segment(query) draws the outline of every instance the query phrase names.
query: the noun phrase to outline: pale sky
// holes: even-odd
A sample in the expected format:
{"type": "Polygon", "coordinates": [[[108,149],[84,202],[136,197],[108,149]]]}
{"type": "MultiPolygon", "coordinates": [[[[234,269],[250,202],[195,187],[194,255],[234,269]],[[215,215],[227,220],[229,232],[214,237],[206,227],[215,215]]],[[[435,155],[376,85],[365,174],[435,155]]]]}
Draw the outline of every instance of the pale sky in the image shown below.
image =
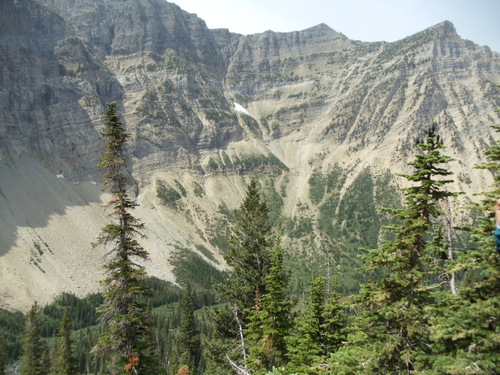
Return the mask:
{"type": "Polygon", "coordinates": [[[323,23],[351,39],[365,41],[386,41],[390,42],[407,37],[445,20],[451,21],[462,38],[471,40],[480,45],[487,45],[500,53],[500,0],[169,0],[190,13],[194,13],[204,20],[209,28],[226,28],[235,33],[246,34],[260,33],[269,30],[280,32],[299,31],[323,23]]]}

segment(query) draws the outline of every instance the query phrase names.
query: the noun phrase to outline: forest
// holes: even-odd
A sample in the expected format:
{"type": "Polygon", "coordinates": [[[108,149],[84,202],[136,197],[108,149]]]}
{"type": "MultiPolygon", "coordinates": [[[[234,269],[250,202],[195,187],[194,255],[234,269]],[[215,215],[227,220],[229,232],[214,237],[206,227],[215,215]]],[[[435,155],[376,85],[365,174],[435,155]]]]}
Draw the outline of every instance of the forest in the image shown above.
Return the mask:
{"type": "MultiPolygon", "coordinates": [[[[285,267],[288,250],[282,244],[283,228],[271,224],[269,207],[255,178],[250,181],[242,205],[233,212],[224,257],[229,269],[225,273],[211,270],[204,280],[184,276],[181,288],[148,276],[141,265],[149,256],[137,240],[143,236],[144,225],[132,213],[136,203],[128,194],[128,178],[122,154],[128,137],[113,102],[107,106],[105,129],[101,135],[107,142],[99,167],[103,170],[105,186],[113,194],[107,209],[113,214],[94,245],[112,247],[113,256],[106,265],[105,293],[82,298],[65,293],[48,306],[33,305],[28,314],[0,310],[0,374],[44,375],[109,374],[223,375],[230,374],[499,374],[500,361],[500,251],[495,242],[495,212],[500,193],[500,146],[497,142],[485,152],[485,162],[475,167],[491,171],[496,183],[468,207],[473,223],[457,228],[450,224],[449,201],[461,193],[448,190],[453,178],[453,159],[445,155],[446,147],[435,122],[414,138],[415,156],[409,163],[413,172],[400,175],[409,182],[409,187],[401,189],[404,205],[399,208],[378,208],[390,218],[376,246],[362,250],[362,265],[358,271],[362,283],[357,292],[350,295],[340,294],[338,277],[333,272],[314,277],[303,296],[291,294],[289,284],[296,270],[285,267]],[[453,240],[458,232],[466,238],[467,247],[458,249],[453,240]]],[[[189,276],[206,272],[200,264],[193,262],[189,276]]],[[[166,199],[175,199],[163,188],[166,199]]]]}

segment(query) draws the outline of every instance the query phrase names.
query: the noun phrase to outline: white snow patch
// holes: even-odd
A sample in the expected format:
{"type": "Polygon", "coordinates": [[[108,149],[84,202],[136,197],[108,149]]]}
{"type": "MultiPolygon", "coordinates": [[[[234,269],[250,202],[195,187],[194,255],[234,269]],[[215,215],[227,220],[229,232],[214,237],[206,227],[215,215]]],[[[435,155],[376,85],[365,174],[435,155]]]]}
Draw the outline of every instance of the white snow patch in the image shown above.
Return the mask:
{"type": "Polygon", "coordinates": [[[97,182],[93,181],[92,180],[91,184],[96,185],[97,185],[97,182]]]}
{"type": "Polygon", "coordinates": [[[250,114],[244,107],[239,104],[235,102],[234,101],[235,110],[241,112],[246,113],[244,114],[250,115],[250,114]]]}
{"type": "Polygon", "coordinates": [[[61,179],[65,179],[64,178],[63,174],[57,174],[56,177],[61,179]]]}

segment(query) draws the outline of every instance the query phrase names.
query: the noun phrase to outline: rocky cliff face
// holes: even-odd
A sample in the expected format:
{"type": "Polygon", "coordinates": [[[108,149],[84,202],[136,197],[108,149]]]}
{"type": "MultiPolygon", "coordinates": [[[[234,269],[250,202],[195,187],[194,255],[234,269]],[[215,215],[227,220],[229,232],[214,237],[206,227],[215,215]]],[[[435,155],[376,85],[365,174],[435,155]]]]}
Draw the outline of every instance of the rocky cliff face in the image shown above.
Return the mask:
{"type": "Polygon", "coordinates": [[[99,136],[106,103],[115,101],[132,138],[127,159],[136,182],[140,206],[136,215],[143,218],[150,233],[144,244],[151,254],[149,273],[175,282],[176,255],[183,250],[215,267],[221,268],[220,237],[228,209],[237,207],[243,194],[245,177],[258,174],[265,195],[287,234],[284,243],[298,250],[289,257],[309,255],[315,260],[331,253],[341,272],[347,272],[356,245],[375,246],[380,224],[371,214],[355,219],[347,215],[366,194],[369,207],[388,201],[387,188],[398,184],[387,171],[404,172],[406,162],[413,153],[412,140],[432,119],[438,123],[447,145],[447,154],[455,158],[456,188],[477,193],[491,182],[491,176],[472,169],[494,138],[490,125],[500,123],[496,109],[500,107],[500,54],[461,38],[448,21],[394,43],[365,43],[350,40],[325,25],[291,33],[268,32],[245,36],[222,30],[209,30],[202,20],[163,0],[3,0],[0,5],[0,234],[0,292],[3,307],[26,309],[35,298],[44,303],[63,290],[83,293],[99,288],[96,272],[105,252],[89,248],[106,219],[98,186],[100,172],[95,168],[104,146],[99,136]],[[374,228],[371,239],[350,226],[353,220],[374,228]],[[162,188],[176,190],[180,198],[172,202],[162,198],[162,188]]]}

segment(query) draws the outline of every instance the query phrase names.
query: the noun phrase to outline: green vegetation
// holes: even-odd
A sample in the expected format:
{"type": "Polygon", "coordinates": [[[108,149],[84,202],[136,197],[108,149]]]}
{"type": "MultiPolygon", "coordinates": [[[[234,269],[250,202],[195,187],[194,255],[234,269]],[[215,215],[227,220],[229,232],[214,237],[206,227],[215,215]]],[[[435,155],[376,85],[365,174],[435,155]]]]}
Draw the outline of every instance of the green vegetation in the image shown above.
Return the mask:
{"type": "Polygon", "coordinates": [[[136,108],[137,112],[152,122],[155,127],[165,126],[166,125],[179,128],[182,126],[176,115],[175,110],[172,105],[165,101],[160,99],[160,94],[169,93],[172,88],[169,84],[161,86],[161,92],[153,88],[145,93],[142,99],[142,104],[136,108]]]}
{"type": "Polygon", "coordinates": [[[251,116],[244,113],[240,113],[240,115],[245,125],[247,126],[251,133],[255,135],[259,135],[260,131],[259,125],[257,121],[251,116]]]}
{"type": "Polygon", "coordinates": [[[135,239],[142,236],[143,224],[129,212],[138,205],[128,195],[128,181],[124,174],[125,162],[122,157],[125,143],[131,135],[125,132],[123,124],[116,112],[116,103],[109,103],[106,113],[105,130],[100,134],[108,142],[98,167],[103,169],[105,181],[103,187],[111,191],[112,197],[107,206],[112,212],[113,221],[103,227],[95,245],[108,245],[111,258],[105,265],[106,279],[101,282],[105,285],[104,302],[99,311],[102,324],[102,332],[92,351],[96,355],[109,357],[108,369],[112,375],[123,373],[124,367],[128,372],[139,371],[144,374],[156,374],[158,369],[158,364],[151,350],[153,344],[149,339],[149,318],[146,314],[146,306],[140,299],[148,293],[142,281],[146,276],[144,266],[136,262],[148,260],[148,254],[135,239]]]}
{"type": "Polygon", "coordinates": [[[214,267],[205,261],[204,259],[194,252],[185,248],[177,248],[177,252],[174,259],[172,261],[174,268],[174,273],[178,282],[182,285],[186,285],[189,281],[195,288],[203,288],[212,289],[212,282],[221,282],[223,274],[214,267]]]}
{"type": "Polygon", "coordinates": [[[197,182],[193,182],[193,192],[196,197],[201,198],[205,195],[205,192],[203,187],[199,184],[197,182]]]}
{"type": "MultiPolygon", "coordinates": [[[[173,187],[165,185],[164,181],[156,180],[156,191],[157,197],[161,200],[162,204],[170,206],[175,206],[177,201],[182,198],[181,194],[175,189],[173,187]]],[[[182,188],[184,192],[186,191],[182,188]]]]}
{"type": "MultiPolygon", "coordinates": [[[[41,308],[35,304],[27,315],[0,310],[0,367],[0,373],[13,373],[12,365],[20,365],[20,374],[105,374],[114,373],[169,374],[319,374],[497,374],[500,363],[498,355],[500,348],[500,258],[492,234],[495,224],[492,208],[500,196],[500,147],[497,143],[486,152],[487,162],[478,166],[495,174],[495,185],[479,203],[472,205],[474,223],[464,228],[473,243],[457,251],[449,241],[457,236],[457,229],[445,225],[447,218],[443,208],[457,195],[447,189],[452,173],[448,168],[453,160],[443,154],[444,144],[434,124],[413,141],[417,151],[409,173],[400,176],[408,181],[407,187],[399,190],[391,185],[391,174],[375,175],[368,169],[361,171],[346,190],[345,183],[350,172],[337,165],[322,173],[314,171],[309,179],[310,193],[308,203],[297,202],[293,219],[282,219],[283,194],[289,181],[286,175],[278,180],[271,174],[262,174],[251,180],[242,204],[235,212],[222,205],[218,208],[223,218],[205,235],[222,250],[229,269],[223,274],[212,265],[216,258],[201,244],[196,250],[178,247],[172,259],[176,279],[183,289],[158,279],[130,276],[126,281],[114,273],[104,296],[95,295],[82,299],[64,293],[51,305],[41,308]],[[123,292],[115,283],[127,281],[137,296],[120,304],[142,310],[133,321],[122,320],[124,331],[134,332],[136,322],[141,322],[140,331],[134,335],[141,345],[132,344],[115,359],[112,351],[91,352],[92,348],[113,342],[119,347],[120,337],[111,324],[117,320],[110,315],[103,335],[97,321],[96,307],[107,313],[115,295],[123,292]],[[294,246],[301,241],[303,246],[291,252],[282,243],[294,246]],[[300,303],[291,296],[300,291],[300,303]],[[283,243],[278,232],[288,237],[283,243]],[[354,293],[349,299],[340,294],[354,293]]],[[[216,162],[219,168],[243,164],[244,157],[231,157],[223,152],[216,162]]],[[[179,181],[173,180],[176,201],[189,194],[179,181]]],[[[120,187],[114,187],[113,205],[127,197],[120,187]]],[[[115,154],[105,154],[102,163],[109,166],[118,161],[115,154]]],[[[193,194],[200,198],[206,196],[201,185],[192,183],[193,194]]],[[[123,141],[128,137],[117,127],[112,135],[123,141]]],[[[110,224],[103,235],[118,233],[118,228],[110,224]]],[[[157,185],[167,197],[167,185],[158,179],[157,185]]],[[[111,271],[122,263],[120,258],[108,267],[111,271]]],[[[120,122],[110,111],[110,123],[120,122]]],[[[133,243],[123,247],[141,250],[133,243]]],[[[35,246],[35,253],[45,250],[35,246]]]]}
{"type": "Polygon", "coordinates": [[[211,121],[218,124],[218,126],[224,127],[225,126],[234,126],[237,120],[237,116],[233,113],[213,108],[207,108],[209,109],[204,109],[204,113],[207,120],[211,121]]]}
{"type": "Polygon", "coordinates": [[[221,156],[217,155],[209,158],[208,167],[211,171],[217,171],[224,172],[230,170],[242,172],[250,172],[259,173],[268,170],[272,170],[273,172],[288,171],[289,169],[281,160],[271,153],[266,155],[260,154],[246,154],[234,155],[230,158],[225,152],[221,152],[221,156]]]}

